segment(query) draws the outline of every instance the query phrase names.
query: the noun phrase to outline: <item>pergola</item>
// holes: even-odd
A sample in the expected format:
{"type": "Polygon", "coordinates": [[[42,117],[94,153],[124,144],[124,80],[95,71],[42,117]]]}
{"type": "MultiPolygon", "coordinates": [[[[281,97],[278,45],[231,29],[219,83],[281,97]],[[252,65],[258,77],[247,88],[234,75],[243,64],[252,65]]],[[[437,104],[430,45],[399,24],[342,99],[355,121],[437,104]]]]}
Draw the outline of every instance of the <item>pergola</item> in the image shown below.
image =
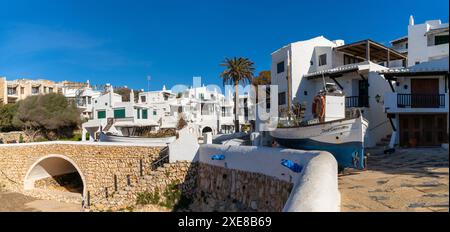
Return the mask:
{"type": "Polygon", "coordinates": [[[373,41],[369,39],[341,46],[334,49],[337,51],[361,59],[368,61],[371,61],[375,63],[386,62],[388,67],[391,60],[406,60],[407,57],[396,51],[383,45],[373,41]]]}

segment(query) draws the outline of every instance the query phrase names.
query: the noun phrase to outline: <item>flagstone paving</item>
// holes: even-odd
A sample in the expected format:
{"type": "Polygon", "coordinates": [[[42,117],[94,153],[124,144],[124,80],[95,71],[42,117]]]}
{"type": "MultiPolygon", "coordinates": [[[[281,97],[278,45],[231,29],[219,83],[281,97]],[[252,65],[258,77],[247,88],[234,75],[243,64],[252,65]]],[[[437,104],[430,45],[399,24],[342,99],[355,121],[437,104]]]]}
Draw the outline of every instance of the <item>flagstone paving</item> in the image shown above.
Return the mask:
{"type": "Polygon", "coordinates": [[[449,160],[448,149],[436,148],[399,149],[393,154],[383,154],[383,149],[380,148],[376,149],[371,149],[368,166],[368,170],[364,171],[351,170],[347,170],[344,174],[339,176],[339,187],[341,194],[341,211],[345,212],[366,211],[373,211],[382,212],[386,211],[427,212],[449,212],[449,160]]]}

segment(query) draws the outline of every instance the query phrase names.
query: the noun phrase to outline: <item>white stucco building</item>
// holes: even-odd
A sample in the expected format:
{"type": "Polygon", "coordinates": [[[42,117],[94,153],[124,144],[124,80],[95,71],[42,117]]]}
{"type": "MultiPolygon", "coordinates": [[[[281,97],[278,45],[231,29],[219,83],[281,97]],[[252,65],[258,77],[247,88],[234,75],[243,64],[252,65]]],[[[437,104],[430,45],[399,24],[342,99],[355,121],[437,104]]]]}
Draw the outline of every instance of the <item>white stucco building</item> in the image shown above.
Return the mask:
{"type": "Polygon", "coordinates": [[[392,48],[402,53],[408,54],[408,67],[432,60],[437,60],[445,57],[449,55],[449,23],[442,23],[441,20],[429,20],[421,24],[415,24],[413,16],[410,16],[407,35],[392,41],[391,40],[392,48]]]}
{"type": "Polygon", "coordinates": [[[154,120],[155,118],[150,116],[149,112],[151,112],[152,108],[145,104],[135,102],[133,90],[130,94],[130,102],[123,102],[121,95],[114,93],[112,85],[106,90],[108,92],[93,100],[93,118],[82,125],[83,129],[83,140],[86,140],[85,135],[87,131],[90,135],[90,140],[98,139],[97,132],[103,131],[103,132],[121,136],[125,136],[138,135],[144,131],[142,130],[154,130],[153,128],[158,126],[157,122],[154,120]]]}
{"type": "Polygon", "coordinates": [[[312,102],[317,93],[323,88],[325,83],[335,83],[337,87],[346,94],[346,108],[360,108],[364,116],[370,123],[365,141],[365,147],[373,147],[383,138],[390,134],[392,130],[383,108],[383,96],[385,92],[390,90],[389,84],[376,72],[391,67],[402,65],[407,57],[400,53],[371,40],[360,41],[346,45],[342,40],[331,41],[321,36],[309,40],[292,43],[283,47],[272,54],[272,85],[278,85],[278,91],[279,108],[287,108],[288,86],[287,79],[290,75],[292,90],[292,102],[301,104],[306,110],[304,120],[312,119],[312,102]]]}
{"type": "Polygon", "coordinates": [[[86,83],[63,82],[60,83],[61,88],[61,92],[69,101],[73,101],[81,111],[81,117],[88,119],[92,119],[94,116],[93,112],[94,104],[95,99],[96,99],[102,95],[101,91],[95,90],[93,89],[88,80],[86,83]]]}
{"type": "Polygon", "coordinates": [[[391,141],[391,147],[398,145],[403,147],[420,146],[441,146],[441,144],[448,143],[449,108],[448,79],[449,72],[448,65],[449,59],[448,56],[441,59],[428,61],[406,68],[383,70],[379,72],[390,82],[393,87],[391,91],[385,93],[384,102],[385,110],[393,125],[393,135],[391,141]]]}

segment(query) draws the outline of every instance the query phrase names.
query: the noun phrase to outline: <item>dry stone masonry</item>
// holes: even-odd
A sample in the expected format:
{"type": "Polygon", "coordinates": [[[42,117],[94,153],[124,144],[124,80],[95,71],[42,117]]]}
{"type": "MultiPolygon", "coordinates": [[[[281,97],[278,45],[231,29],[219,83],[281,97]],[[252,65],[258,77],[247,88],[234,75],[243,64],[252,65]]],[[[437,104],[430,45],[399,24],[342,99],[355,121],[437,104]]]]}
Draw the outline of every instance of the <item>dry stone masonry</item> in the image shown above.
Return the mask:
{"type": "Polygon", "coordinates": [[[39,159],[56,154],[69,158],[78,166],[85,181],[85,193],[89,192],[90,201],[95,201],[103,198],[106,187],[112,190],[117,182],[117,188],[121,189],[125,187],[130,183],[132,185],[137,182],[142,174],[150,173],[150,167],[152,162],[158,159],[162,148],[156,147],[122,146],[105,146],[87,145],[72,143],[61,144],[55,143],[43,143],[41,144],[36,143],[32,144],[10,145],[0,145],[0,183],[5,189],[18,192],[24,192],[24,182],[25,176],[28,171],[39,159]]]}

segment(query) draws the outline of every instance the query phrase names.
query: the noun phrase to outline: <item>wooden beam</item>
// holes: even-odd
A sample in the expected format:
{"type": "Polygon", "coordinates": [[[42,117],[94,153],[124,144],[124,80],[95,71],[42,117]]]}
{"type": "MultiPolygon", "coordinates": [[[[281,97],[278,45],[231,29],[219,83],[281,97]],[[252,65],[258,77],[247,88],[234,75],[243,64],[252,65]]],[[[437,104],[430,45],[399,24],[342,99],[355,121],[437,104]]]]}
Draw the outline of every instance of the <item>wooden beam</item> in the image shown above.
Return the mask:
{"type": "Polygon", "coordinates": [[[366,42],[366,60],[369,61],[370,61],[371,56],[370,55],[370,42],[368,39],[366,42]]]}
{"type": "Polygon", "coordinates": [[[344,89],[340,83],[334,78],[336,77],[330,77],[330,79],[331,79],[338,85],[341,90],[345,90],[344,89]]]}
{"type": "Polygon", "coordinates": [[[387,49],[387,66],[389,69],[390,65],[390,49],[387,49]]]}

